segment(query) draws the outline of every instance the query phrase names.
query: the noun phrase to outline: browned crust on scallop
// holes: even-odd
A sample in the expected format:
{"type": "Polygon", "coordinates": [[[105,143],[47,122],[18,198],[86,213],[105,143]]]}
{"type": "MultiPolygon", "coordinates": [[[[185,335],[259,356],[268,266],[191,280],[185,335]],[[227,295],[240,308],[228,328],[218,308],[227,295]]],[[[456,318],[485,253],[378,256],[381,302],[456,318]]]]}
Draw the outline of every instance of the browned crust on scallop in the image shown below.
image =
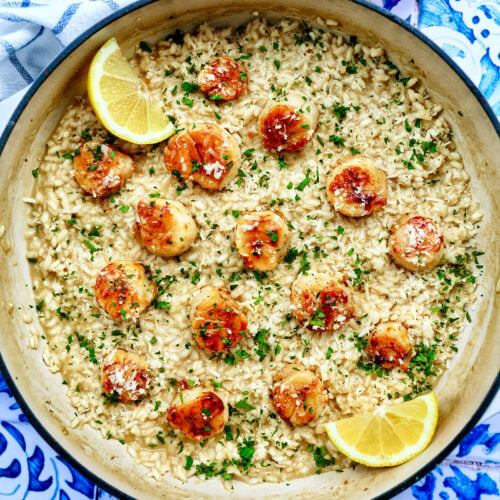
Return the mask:
{"type": "Polygon", "coordinates": [[[150,305],[156,293],[156,285],[149,280],[149,271],[140,263],[129,261],[116,261],[109,264],[100,271],[96,279],[95,292],[96,299],[100,307],[105,310],[108,314],[114,318],[119,318],[128,319],[136,317],[150,305]]]}
{"type": "Polygon", "coordinates": [[[280,417],[289,422],[296,425],[302,425],[307,424],[318,418],[328,398],[327,391],[320,379],[312,372],[300,364],[288,364],[279,372],[274,376],[275,384],[272,390],[272,397],[275,408],[280,417]]]}
{"type": "Polygon", "coordinates": [[[119,402],[136,401],[145,395],[146,389],[149,381],[148,366],[144,358],[138,354],[134,352],[120,348],[117,348],[110,352],[104,361],[101,368],[101,379],[103,392],[108,395],[114,395],[119,402]]]}
{"type": "Polygon", "coordinates": [[[444,239],[440,229],[436,222],[429,218],[416,213],[404,214],[391,229],[391,234],[388,241],[389,252],[393,261],[398,265],[410,271],[425,271],[432,270],[440,261],[444,253],[444,239]]]}
{"type": "Polygon", "coordinates": [[[207,286],[200,290],[192,312],[192,324],[193,334],[198,346],[202,349],[218,353],[226,351],[230,349],[239,342],[246,331],[248,324],[247,316],[241,309],[237,303],[231,296],[230,292],[224,289],[211,286],[207,286]]]}
{"type": "Polygon", "coordinates": [[[406,328],[403,324],[395,322],[385,322],[378,325],[370,334],[368,345],[368,352],[375,362],[385,369],[391,369],[397,366],[403,370],[408,370],[409,366],[406,360],[412,348],[412,342],[406,328]]]}
{"type": "Polygon", "coordinates": [[[182,131],[173,136],[163,151],[163,158],[167,170],[178,173],[185,179],[193,180],[203,188],[215,191],[223,190],[236,175],[241,161],[239,147],[233,136],[223,128],[215,124],[197,124],[195,128],[182,131]]]}
{"type": "Polygon", "coordinates": [[[198,387],[181,391],[167,413],[167,421],[173,426],[178,429],[187,437],[198,442],[208,438],[216,434],[222,430],[228,418],[228,412],[227,407],[222,398],[212,390],[204,390],[198,387]]]}
{"type": "Polygon", "coordinates": [[[357,157],[345,157],[337,161],[335,168],[329,175],[327,179],[327,193],[330,201],[336,210],[343,215],[351,217],[363,217],[382,209],[387,204],[387,182],[385,173],[376,167],[374,163],[368,158],[355,156],[357,157]]]}

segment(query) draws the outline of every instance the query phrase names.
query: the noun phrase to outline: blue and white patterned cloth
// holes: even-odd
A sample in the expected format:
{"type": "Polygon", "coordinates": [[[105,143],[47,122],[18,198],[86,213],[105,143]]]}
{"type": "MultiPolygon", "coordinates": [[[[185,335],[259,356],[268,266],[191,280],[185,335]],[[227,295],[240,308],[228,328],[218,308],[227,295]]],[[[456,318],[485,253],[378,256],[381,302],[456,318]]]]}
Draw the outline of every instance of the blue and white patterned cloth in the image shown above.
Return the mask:
{"type": "MultiPolygon", "coordinates": [[[[132,0],[98,0],[76,1],[68,0],[10,1],[0,0],[0,133],[12,109],[26,89],[41,71],[64,47],[99,20],[122,7],[131,4],[132,0]]],[[[500,0],[372,0],[374,4],[387,9],[418,28],[447,52],[468,75],[488,100],[496,115],[500,117],[500,0]]],[[[113,500],[112,496],[96,486],[69,465],[49,447],[27,421],[4,381],[0,375],[0,497],[35,500],[55,499],[64,500],[96,499],[113,500]]],[[[500,398],[498,394],[481,421],[443,462],[416,484],[397,496],[398,500],[418,499],[465,500],[500,498],[500,398]]]]}
{"type": "Polygon", "coordinates": [[[11,1],[1,0],[0,5],[0,101],[6,98],[30,84],[42,70],[62,49],[97,21],[126,5],[133,3],[129,0],[101,0],[75,1],[71,0],[11,1]]]}

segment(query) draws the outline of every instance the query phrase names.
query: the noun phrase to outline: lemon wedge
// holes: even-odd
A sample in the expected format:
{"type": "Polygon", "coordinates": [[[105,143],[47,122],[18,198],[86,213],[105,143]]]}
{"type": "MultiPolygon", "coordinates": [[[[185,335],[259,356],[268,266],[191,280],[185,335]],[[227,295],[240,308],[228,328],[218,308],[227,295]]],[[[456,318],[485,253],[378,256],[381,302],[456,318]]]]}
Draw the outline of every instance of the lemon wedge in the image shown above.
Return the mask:
{"type": "Polygon", "coordinates": [[[353,460],[371,467],[384,467],[397,465],[409,461],[423,451],[429,444],[434,434],[438,416],[438,405],[434,393],[430,392],[424,395],[409,401],[379,407],[372,412],[328,423],[324,425],[327,434],[338,450],[353,460]]]}
{"type": "Polygon", "coordinates": [[[163,112],[159,104],[150,93],[143,82],[134,73],[128,62],[123,55],[115,38],[111,38],[101,47],[92,60],[89,71],[87,85],[90,102],[95,113],[105,128],[115,136],[136,144],[153,144],[166,139],[174,133],[175,128],[168,118],[163,112]]]}

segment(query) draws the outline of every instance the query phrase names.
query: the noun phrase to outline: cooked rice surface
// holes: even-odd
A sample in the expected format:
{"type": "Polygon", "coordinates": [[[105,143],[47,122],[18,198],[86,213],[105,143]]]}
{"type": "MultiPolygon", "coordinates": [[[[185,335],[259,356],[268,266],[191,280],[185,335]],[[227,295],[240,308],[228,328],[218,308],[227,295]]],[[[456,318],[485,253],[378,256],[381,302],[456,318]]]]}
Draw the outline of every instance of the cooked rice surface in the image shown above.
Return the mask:
{"type": "Polygon", "coordinates": [[[250,482],[278,482],[351,465],[327,439],[323,423],[353,415],[405,396],[412,397],[433,386],[453,355],[455,341],[464,327],[467,306],[474,302],[475,237],[481,213],[471,197],[469,183],[449,125],[420,82],[394,67],[380,46],[371,47],[320,25],[306,28],[292,19],[273,26],[257,19],[241,29],[216,29],[204,24],[178,44],[171,39],[150,47],[152,52],[138,48],[130,62],[181,130],[199,123],[217,123],[233,134],[242,150],[242,164],[236,179],[223,192],[210,192],[188,181],[184,185],[163,167],[162,146],[136,147],[117,141],[117,147],[133,152],[137,168],[120,193],[101,200],[85,195],[74,179],[71,156],[86,137],[108,139],[84,96],[76,99],[64,114],[49,141],[38,171],[27,233],[28,257],[32,260],[34,293],[46,342],[39,344],[51,372],[60,372],[75,412],[72,427],[89,425],[108,438],[122,441],[133,458],[160,481],[167,472],[185,481],[189,476],[235,478],[250,482]],[[354,293],[356,317],[333,332],[318,333],[299,326],[291,313],[289,296],[292,284],[300,273],[333,271],[343,274],[354,293]],[[197,348],[190,326],[190,299],[199,287],[209,285],[228,288],[249,319],[249,332],[228,356],[216,357],[197,348]],[[388,205],[368,217],[355,219],[335,214],[325,191],[326,177],[339,157],[354,154],[367,156],[388,176],[388,205]],[[153,256],[135,240],[134,230],[138,200],[151,195],[181,201],[191,211],[199,229],[199,237],[188,252],[175,259],[153,256]],[[95,278],[102,267],[115,260],[135,260],[150,267],[161,294],[137,321],[114,320],[98,307],[94,295],[95,278]],[[201,444],[188,440],[167,423],[166,414],[180,380],[223,387],[232,411],[224,432],[201,444]],[[246,270],[234,244],[234,226],[243,213],[268,208],[279,210],[291,224],[291,251],[275,270],[262,275],[246,270]],[[291,92],[320,109],[320,121],[313,140],[300,152],[277,155],[265,151],[257,135],[257,120],[262,109],[271,101],[284,102],[291,92]],[[416,211],[437,221],[445,237],[445,260],[434,271],[418,274],[399,268],[390,260],[387,244],[390,228],[402,214],[416,211]],[[287,362],[299,362],[321,377],[330,397],[320,417],[309,425],[293,427],[277,416],[270,397],[274,374],[287,362]],[[133,350],[146,358],[151,370],[151,386],[143,402],[114,404],[102,394],[99,364],[116,345],[133,350]],[[182,82],[195,83],[199,69],[216,55],[227,55],[240,61],[247,69],[248,90],[236,100],[218,104],[182,82]],[[412,369],[383,371],[371,362],[365,348],[369,333],[381,321],[403,321],[414,343],[412,369]]]}

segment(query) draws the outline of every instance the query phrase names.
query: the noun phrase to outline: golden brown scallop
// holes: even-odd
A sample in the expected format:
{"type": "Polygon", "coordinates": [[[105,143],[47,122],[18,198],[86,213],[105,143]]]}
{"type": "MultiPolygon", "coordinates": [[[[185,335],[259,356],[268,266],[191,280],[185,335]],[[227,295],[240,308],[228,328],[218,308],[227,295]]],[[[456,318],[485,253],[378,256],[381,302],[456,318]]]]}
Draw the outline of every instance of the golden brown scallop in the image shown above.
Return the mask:
{"type": "Polygon", "coordinates": [[[80,153],[74,156],[73,163],[75,178],[78,183],[83,190],[94,197],[99,198],[105,197],[120,190],[126,179],[131,176],[134,170],[134,163],[131,157],[123,153],[114,147],[101,141],[94,140],[82,144],[79,148],[80,153]]]}
{"type": "Polygon", "coordinates": [[[303,425],[311,422],[317,418],[321,413],[328,399],[327,390],[323,385],[322,381],[313,373],[300,364],[288,364],[278,373],[274,376],[275,383],[272,393],[274,405],[278,414],[284,419],[295,425],[303,425]]]}
{"type": "Polygon", "coordinates": [[[370,159],[358,155],[350,157],[346,157],[337,162],[336,166],[327,179],[327,192],[329,199],[335,210],[346,216],[353,217],[362,217],[379,210],[387,204],[387,183],[385,173],[377,168],[370,159]]]}
{"type": "Polygon", "coordinates": [[[332,272],[323,274],[315,273],[300,276],[293,284],[290,297],[292,312],[302,326],[315,331],[329,331],[341,325],[353,317],[354,309],[352,295],[343,278],[340,274],[332,272]]]}
{"type": "Polygon", "coordinates": [[[114,395],[119,402],[135,401],[145,396],[149,379],[148,370],[148,366],[144,358],[136,353],[121,348],[117,348],[110,352],[104,361],[101,368],[101,379],[103,392],[108,395],[114,395]]]}
{"type": "Polygon", "coordinates": [[[310,102],[306,102],[298,96],[292,94],[288,96],[288,100],[283,103],[273,103],[267,106],[262,112],[259,118],[258,125],[258,133],[265,148],[270,151],[279,153],[285,151],[293,152],[301,149],[313,138],[315,130],[317,126],[319,113],[317,107],[310,102]]]}
{"type": "Polygon", "coordinates": [[[246,332],[248,322],[245,313],[240,310],[237,303],[232,298],[230,292],[224,289],[211,286],[205,286],[199,290],[193,299],[192,305],[193,309],[192,316],[192,328],[195,339],[200,348],[215,352],[223,352],[228,350],[240,341],[242,337],[246,332]]]}
{"type": "Polygon", "coordinates": [[[260,271],[269,271],[275,268],[285,255],[289,245],[290,237],[290,233],[287,222],[280,214],[269,210],[249,213],[239,218],[235,228],[235,244],[246,265],[250,268],[260,271]]]}
{"type": "Polygon", "coordinates": [[[369,353],[375,362],[379,364],[382,368],[389,369],[395,367],[399,367],[406,371],[409,367],[405,359],[408,355],[412,347],[412,342],[405,327],[401,323],[393,322],[385,322],[379,324],[371,333],[369,338],[368,349],[369,353]]]}
{"type": "Polygon", "coordinates": [[[141,263],[129,261],[116,261],[111,263],[101,270],[97,276],[95,288],[95,295],[99,306],[114,318],[134,319],[151,304],[156,292],[156,285],[150,281],[148,274],[145,268],[141,263]]]}
{"type": "Polygon", "coordinates": [[[197,237],[197,227],[190,213],[184,205],[180,202],[162,199],[144,199],[139,202],[137,211],[136,234],[138,239],[151,253],[164,257],[177,256],[188,250],[197,237]]]}
{"type": "Polygon", "coordinates": [[[198,84],[201,90],[207,94],[212,100],[219,101],[225,101],[235,99],[243,93],[247,86],[247,74],[245,69],[240,63],[229,57],[225,56],[221,56],[215,58],[201,70],[198,76],[198,84]]]}
{"type": "Polygon", "coordinates": [[[241,162],[239,146],[233,136],[221,127],[215,124],[198,124],[193,128],[179,132],[171,138],[168,145],[163,152],[164,163],[168,171],[176,172],[185,179],[192,180],[204,188],[217,191],[225,188],[236,175],[241,162]]]}
{"type": "Polygon", "coordinates": [[[438,225],[431,219],[418,214],[406,214],[400,218],[398,222],[393,226],[388,242],[389,250],[391,257],[396,264],[410,271],[427,271],[432,269],[438,264],[442,257],[444,252],[444,242],[443,237],[438,225]]]}
{"type": "Polygon", "coordinates": [[[198,442],[208,438],[222,431],[229,417],[228,406],[221,396],[213,391],[204,389],[200,387],[195,387],[180,391],[177,395],[172,405],[168,411],[167,419],[170,424],[181,431],[187,437],[198,442]]]}

